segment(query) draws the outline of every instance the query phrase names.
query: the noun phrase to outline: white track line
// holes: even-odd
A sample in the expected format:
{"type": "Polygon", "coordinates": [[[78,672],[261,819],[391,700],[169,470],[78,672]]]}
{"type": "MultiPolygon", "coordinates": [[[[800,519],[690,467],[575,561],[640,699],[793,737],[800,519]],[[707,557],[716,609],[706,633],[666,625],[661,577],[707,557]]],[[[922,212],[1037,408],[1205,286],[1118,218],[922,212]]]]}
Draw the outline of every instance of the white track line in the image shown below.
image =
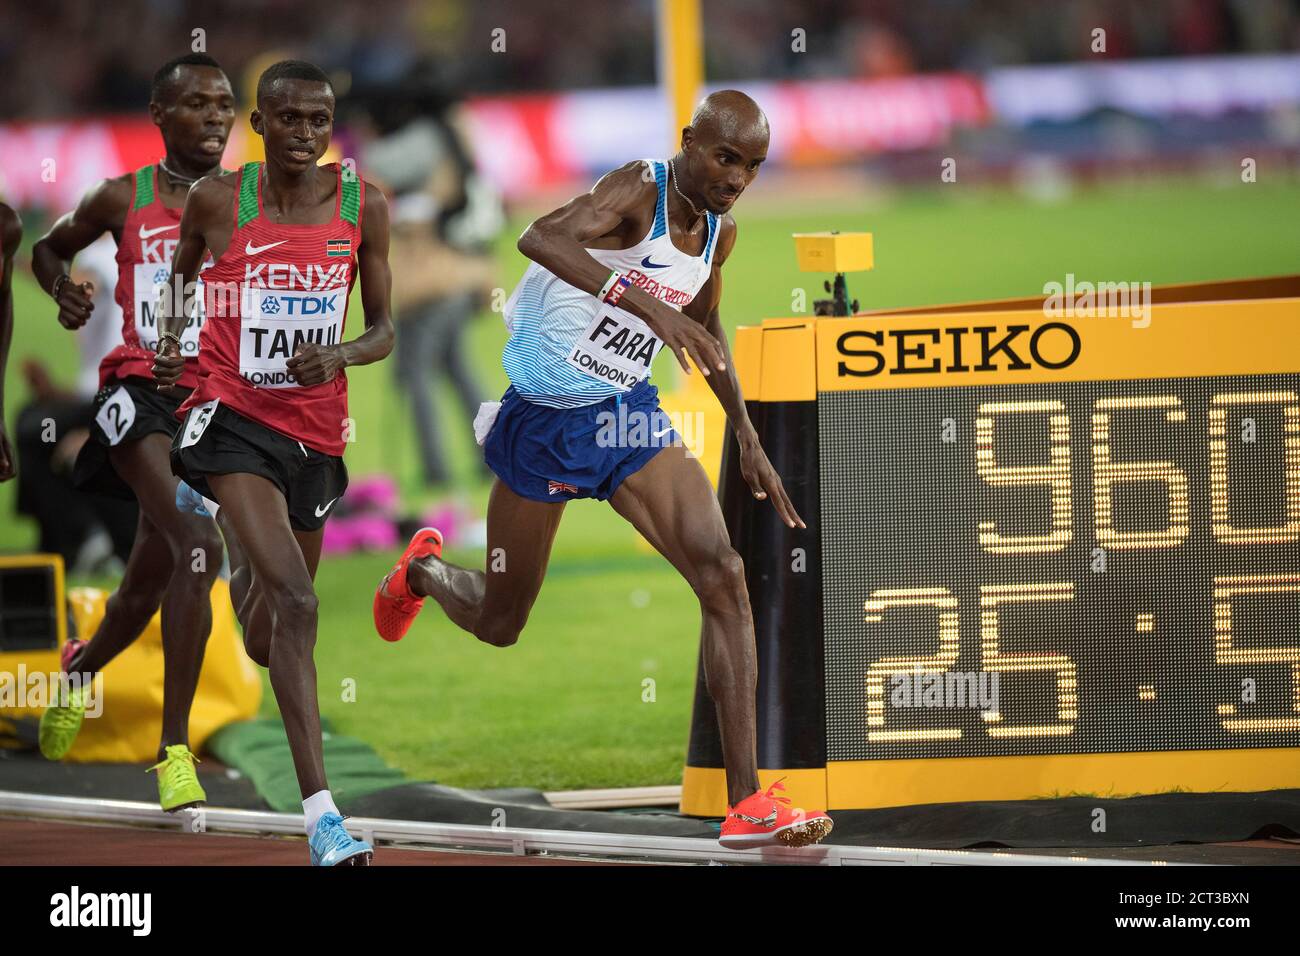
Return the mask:
{"type": "MultiPolygon", "coordinates": [[[[347,818],[348,830],[373,844],[447,849],[464,848],[502,852],[520,856],[538,854],[642,860],[648,859],[702,864],[879,865],[961,866],[966,865],[1097,866],[1172,865],[1155,861],[1134,861],[1078,857],[1053,857],[1010,853],[845,846],[819,846],[797,849],[778,847],[740,851],[723,849],[711,839],[443,824],[356,817],[347,818]]],[[[303,815],[215,808],[164,813],[156,804],[0,791],[0,814],[72,821],[147,825],[184,832],[302,835],[303,815]]]]}
{"type": "Polygon", "coordinates": [[[681,785],[626,788],[598,789],[544,792],[544,796],[553,808],[573,810],[588,809],[610,809],[644,807],[675,806],[680,804],[682,789],[681,785]]]}

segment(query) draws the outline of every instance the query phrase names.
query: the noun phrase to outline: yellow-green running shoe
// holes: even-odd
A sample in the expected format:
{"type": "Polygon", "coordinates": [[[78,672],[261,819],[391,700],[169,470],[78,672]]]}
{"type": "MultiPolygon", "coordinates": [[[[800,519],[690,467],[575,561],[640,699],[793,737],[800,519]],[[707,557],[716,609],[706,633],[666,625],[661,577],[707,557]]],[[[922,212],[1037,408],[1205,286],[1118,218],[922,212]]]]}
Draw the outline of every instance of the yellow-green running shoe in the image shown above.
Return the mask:
{"type": "Polygon", "coordinates": [[[43,756],[51,760],[61,760],[72,747],[81,727],[85,711],[85,685],[70,689],[65,703],[55,703],[48,707],[42,715],[39,726],[39,748],[43,756]]]}
{"type": "Polygon", "coordinates": [[[162,809],[169,812],[206,803],[206,794],[197,781],[194,765],[198,760],[185,744],[169,745],[165,749],[166,759],[148,770],[158,772],[159,798],[162,809]]]}

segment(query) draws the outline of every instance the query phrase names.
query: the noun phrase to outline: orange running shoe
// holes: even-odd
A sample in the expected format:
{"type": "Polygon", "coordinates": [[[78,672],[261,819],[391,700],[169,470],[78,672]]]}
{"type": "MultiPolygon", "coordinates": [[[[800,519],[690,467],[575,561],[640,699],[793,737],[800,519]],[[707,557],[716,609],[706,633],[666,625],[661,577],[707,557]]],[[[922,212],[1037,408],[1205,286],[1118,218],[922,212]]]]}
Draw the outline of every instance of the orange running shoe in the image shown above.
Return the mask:
{"type": "Polygon", "coordinates": [[[759,790],[729,809],[721,828],[720,845],[730,849],[743,849],[776,844],[792,847],[808,846],[819,842],[832,832],[833,824],[826,812],[790,808],[790,797],[773,795],[775,790],[785,791],[783,783],[779,780],[765,791],[759,790]]]}
{"type": "Polygon", "coordinates": [[[401,558],[380,584],[376,591],[373,606],[374,621],[377,632],[385,641],[396,642],[403,638],[424,604],[424,599],[415,597],[407,585],[407,570],[411,559],[433,556],[441,557],[443,539],[439,530],[432,528],[423,528],[415,533],[401,558]]]}

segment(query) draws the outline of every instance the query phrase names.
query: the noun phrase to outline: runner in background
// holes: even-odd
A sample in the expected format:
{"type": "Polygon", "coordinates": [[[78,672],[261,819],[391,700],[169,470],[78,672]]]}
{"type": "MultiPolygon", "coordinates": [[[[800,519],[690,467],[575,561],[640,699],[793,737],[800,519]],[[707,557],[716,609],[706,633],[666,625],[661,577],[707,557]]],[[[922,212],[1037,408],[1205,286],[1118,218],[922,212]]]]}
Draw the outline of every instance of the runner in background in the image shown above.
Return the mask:
{"type": "MultiPolygon", "coordinates": [[[[73,483],[90,490],[135,497],[141,506],[136,538],[120,585],[108,600],[100,625],[88,641],[69,640],[62,651],[64,670],[95,674],[135,640],[161,605],[164,660],[164,705],[157,769],[160,805],[170,811],[205,803],[188,744],[189,716],[212,620],[210,593],[223,561],[223,541],[212,516],[177,507],[178,483],[170,468],[170,443],[178,425],[174,414],[184,393],[160,394],[149,377],[158,336],[157,287],[166,282],[179,231],[181,208],[193,183],[217,171],[234,121],[234,97],[229,81],[215,59],[194,52],[167,62],[154,75],[148,110],[163,140],[164,154],[159,162],[98,184],[33,247],[33,273],[58,307],[58,321],[70,331],[84,327],[94,309],[92,284],[73,282],[69,273],[74,256],[107,232],[117,241],[119,274],[115,294],[123,316],[120,344],[102,360],[94,422],[74,468],[73,483]]],[[[42,714],[39,739],[43,755],[60,760],[74,744],[85,711],[82,696],[77,691],[42,714]]],[[[179,384],[187,390],[196,384],[198,339],[202,315],[191,316],[184,337],[187,360],[179,384]]]]}
{"type": "MultiPolygon", "coordinates": [[[[354,432],[348,415],[346,367],[378,362],[392,351],[387,204],[381,192],[338,164],[318,165],[330,142],[336,101],[327,75],[310,63],[288,60],[271,65],[259,78],[252,128],[264,139],[266,163],[248,163],[236,172],[204,180],[190,192],[183,216],[170,289],[189,289],[208,249],[216,259],[204,280],[205,316],[198,385],[179,408],[186,419],[171,448],[175,474],[218,504],[246,553],[251,580],[239,613],[249,657],[267,668],[294,760],[313,865],[368,865],[373,848],[349,836],[326,782],[314,660],[319,600],[314,587],[325,521],[348,485],[343,453],[354,432]],[[358,338],[344,342],[349,292],[359,276],[366,329],[358,338]]],[[[164,392],[176,386],[186,371],[182,337],[188,309],[170,301],[164,311],[153,375],[164,392]]]]}

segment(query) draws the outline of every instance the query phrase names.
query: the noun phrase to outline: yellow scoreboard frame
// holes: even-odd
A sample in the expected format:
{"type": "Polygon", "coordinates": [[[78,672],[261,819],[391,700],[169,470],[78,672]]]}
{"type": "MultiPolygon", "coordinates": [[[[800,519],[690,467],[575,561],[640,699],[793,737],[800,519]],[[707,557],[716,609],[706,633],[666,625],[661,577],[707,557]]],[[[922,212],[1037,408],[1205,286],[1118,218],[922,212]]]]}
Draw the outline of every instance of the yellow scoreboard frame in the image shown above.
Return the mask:
{"type": "MultiPolygon", "coordinates": [[[[763,783],[782,777],[798,805],[846,809],[1091,794],[1114,796],[1171,791],[1251,791],[1300,786],[1300,276],[1155,288],[1145,308],[1083,284],[1059,296],[876,312],[845,318],[772,319],[737,331],[733,353],[752,420],[810,530],[792,533],[744,491],[732,435],[725,452],[719,491],[733,543],[745,559],[759,651],[758,754],[763,783]],[[891,676],[954,674],[965,669],[1002,679],[1002,706],[953,715],[951,699],[931,711],[903,711],[885,690],[891,676]]],[[[716,718],[700,669],[683,791],[682,812],[715,816],[725,811],[726,793],[716,718]]]]}

